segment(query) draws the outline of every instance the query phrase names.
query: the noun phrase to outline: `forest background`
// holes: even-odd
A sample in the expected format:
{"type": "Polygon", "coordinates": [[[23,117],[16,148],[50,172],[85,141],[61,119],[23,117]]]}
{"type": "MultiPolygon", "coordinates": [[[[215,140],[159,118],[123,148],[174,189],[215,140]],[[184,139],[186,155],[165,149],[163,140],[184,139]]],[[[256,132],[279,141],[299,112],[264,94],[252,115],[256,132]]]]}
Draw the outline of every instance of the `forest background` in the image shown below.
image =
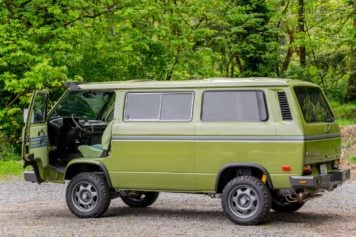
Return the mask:
{"type": "Polygon", "coordinates": [[[212,77],[280,77],[310,81],[319,84],[330,100],[340,124],[356,124],[356,36],[356,1],[350,0],[159,0],[0,0],[0,160],[17,159],[19,151],[23,109],[27,107],[33,90],[46,88],[51,91],[51,100],[55,101],[63,90],[63,81],[78,81],[83,82],[140,79],[167,80],[185,80],[212,77]]]}

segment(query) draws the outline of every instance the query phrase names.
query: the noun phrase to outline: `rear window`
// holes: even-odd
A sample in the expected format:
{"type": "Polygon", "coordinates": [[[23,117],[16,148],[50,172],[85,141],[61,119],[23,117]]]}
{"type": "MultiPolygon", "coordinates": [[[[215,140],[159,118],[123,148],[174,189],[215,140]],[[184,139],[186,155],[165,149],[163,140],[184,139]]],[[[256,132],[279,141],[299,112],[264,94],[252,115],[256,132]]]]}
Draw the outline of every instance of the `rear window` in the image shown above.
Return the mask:
{"type": "Polygon", "coordinates": [[[335,120],[330,108],[327,103],[326,99],[320,89],[316,87],[293,87],[296,95],[305,120],[307,123],[322,122],[331,122],[335,120]]]}
{"type": "Polygon", "coordinates": [[[265,121],[268,119],[267,112],[264,95],[263,91],[209,91],[204,93],[203,97],[202,116],[202,121],[207,122],[256,122],[265,121]]]}

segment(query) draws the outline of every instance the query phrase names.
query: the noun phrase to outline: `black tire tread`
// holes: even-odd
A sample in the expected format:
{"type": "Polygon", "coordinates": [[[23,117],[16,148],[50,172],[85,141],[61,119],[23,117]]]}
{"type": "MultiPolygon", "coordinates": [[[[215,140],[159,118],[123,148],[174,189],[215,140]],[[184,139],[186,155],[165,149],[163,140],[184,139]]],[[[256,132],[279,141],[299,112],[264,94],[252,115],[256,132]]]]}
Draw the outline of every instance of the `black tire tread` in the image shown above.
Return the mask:
{"type": "Polygon", "coordinates": [[[128,206],[134,208],[142,208],[147,207],[153,204],[157,199],[159,195],[159,192],[143,192],[147,195],[146,196],[143,200],[138,201],[134,201],[127,196],[122,196],[121,198],[124,203],[128,206]]]}

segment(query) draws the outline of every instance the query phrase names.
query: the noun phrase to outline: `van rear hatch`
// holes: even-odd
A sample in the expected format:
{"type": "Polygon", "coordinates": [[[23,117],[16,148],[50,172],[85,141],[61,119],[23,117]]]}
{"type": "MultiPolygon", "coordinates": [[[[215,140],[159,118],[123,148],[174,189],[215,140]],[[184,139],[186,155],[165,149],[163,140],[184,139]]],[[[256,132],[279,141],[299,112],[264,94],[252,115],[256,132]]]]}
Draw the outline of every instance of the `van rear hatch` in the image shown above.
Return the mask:
{"type": "Polygon", "coordinates": [[[335,121],[335,118],[324,95],[319,87],[309,86],[295,86],[294,91],[300,106],[300,110],[304,118],[303,124],[305,137],[305,164],[319,164],[317,165],[313,165],[313,173],[324,173],[334,168],[338,163],[340,156],[340,151],[341,145],[339,128],[335,121]]]}
{"type": "Polygon", "coordinates": [[[341,148],[339,127],[335,122],[335,118],[325,97],[319,87],[309,86],[296,86],[294,89],[303,117],[304,136],[304,150],[305,148],[303,175],[301,176],[290,176],[290,180],[292,188],[303,188],[317,190],[332,190],[350,178],[350,169],[343,170],[338,168],[341,148]]]}

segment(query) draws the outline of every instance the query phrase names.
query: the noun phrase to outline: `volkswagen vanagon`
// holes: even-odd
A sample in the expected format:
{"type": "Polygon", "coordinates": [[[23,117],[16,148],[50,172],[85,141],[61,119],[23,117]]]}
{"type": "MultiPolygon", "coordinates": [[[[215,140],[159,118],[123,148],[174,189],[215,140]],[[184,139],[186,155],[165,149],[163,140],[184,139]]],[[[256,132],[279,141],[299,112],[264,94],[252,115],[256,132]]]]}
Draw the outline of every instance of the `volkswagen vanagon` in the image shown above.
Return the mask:
{"type": "Polygon", "coordinates": [[[324,190],[332,190],[350,177],[350,171],[339,169],[340,153],[340,133],[333,114],[324,94],[317,85],[305,81],[264,78],[233,79],[228,77],[200,80],[178,81],[148,81],[144,80],[78,84],[69,82],[68,89],[48,113],[48,93],[44,91],[35,92],[27,114],[27,121],[23,131],[23,158],[26,166],[32,166],[32,170],[24,172],[25,180],[33,182],[69,182],[66,191],[67,204],[72,213],[81,218],[98,217],[104,214],[113,198],[119,197],[130,207],[147,207],[155,202],[160,192],[178,192],[204,194],[221,198],[223,211],[232,222],[239,224],[259,224],[265,220],[271,209],[278,212],[293,212],[302,207],[305,201],[320,194],[324,190]]]}

